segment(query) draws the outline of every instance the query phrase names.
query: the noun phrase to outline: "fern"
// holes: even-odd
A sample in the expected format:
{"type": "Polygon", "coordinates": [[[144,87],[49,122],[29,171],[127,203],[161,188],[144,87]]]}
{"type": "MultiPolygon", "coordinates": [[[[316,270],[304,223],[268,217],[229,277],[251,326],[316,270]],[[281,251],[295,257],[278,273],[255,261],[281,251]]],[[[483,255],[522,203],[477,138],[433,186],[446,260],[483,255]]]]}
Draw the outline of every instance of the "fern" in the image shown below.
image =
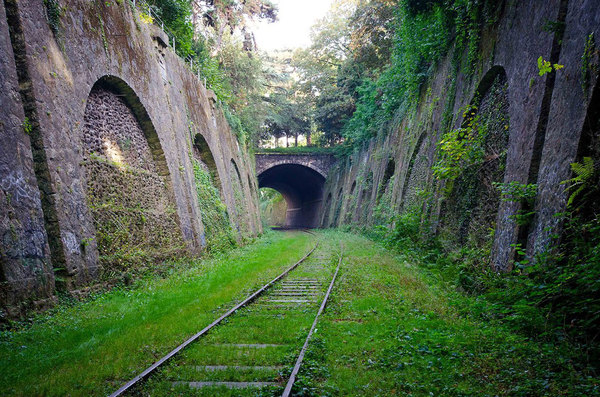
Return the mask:
{"type": "Polygon", "coordinates": [[[567,184],[568,186],[566,190],[570,190],[575,189],[568,199],[567,205],[571,206],[576,198],[587,188],[593,183],[595,173],[594,160],[590,157],[584,157],[582,163],[572,163],[571,166],[572,171],[575,176],[572,178],[562,182],[562,184],[567,184]]]}

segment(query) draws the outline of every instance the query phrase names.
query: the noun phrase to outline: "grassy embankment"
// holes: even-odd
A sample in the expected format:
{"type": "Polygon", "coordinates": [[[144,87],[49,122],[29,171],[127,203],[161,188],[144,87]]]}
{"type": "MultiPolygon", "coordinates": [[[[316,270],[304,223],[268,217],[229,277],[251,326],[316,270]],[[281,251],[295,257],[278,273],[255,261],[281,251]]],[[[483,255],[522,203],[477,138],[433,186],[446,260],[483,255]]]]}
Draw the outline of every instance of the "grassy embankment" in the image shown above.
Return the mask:
{"type": "Polygon", "coordinates": [[[575,365],[582,358],[567,344],[545,343],[514,332],[499,320],[486,318],[486,301],[462,295],[449,283],[414,257],[391,252],[380,245],[360,236],[329,231],[322,233],[322,240],[343,239],[345,248],[345,259],[340,278],[326,313],[322,319],[300,378],[300,385],[307,395],[378,396],[402,395],[479,396],[509,395],[514,396],[600,395],[600,380],[575,365]]]}
{"type": "MultiPolygon", "coordinates": [[[[398,395],[515,396],[600,395],[600,383],[596,375],[580,367],[579,353],[566,343],[547,342],[517,333],[499,319],[486,317],[488,303],[484,299],[464,296],[420,259],[390,251],[364,237],[335,231],[325,231],[318,234],[323,248],[344,244],[345,259],[329,305],[320,322],[297,383],[297,395],[383,396],[398,395]]],[[[235,301],[302,255],[310,244],[310,237],[300,234],[270,234],[251,246],[235,251],[223,258],[197,263],[190,270],[177,271],[164,279],[148,281],[133,289],[110,292],[93,301],[64,308],[21,331],[4,333],[0,350],[3,394],[47,394],[98,395],[106,393],[221,313],[235,301]]]]}
{"type": "Polygon", "coordinates": [[[313,244],[314,238],[301,232],[276,233],[270,232],[255,243],[212,259],[199,261],[172,269],[165,278],[143,281],[132,288],[114,290],[88,302],[64,305],[34,320],[32,324],[22,329],[2,332],[0,340],[0,390],[2,395],[106,395],[197,331],[210,323],[240,300],[303,256],[313,244]]]}

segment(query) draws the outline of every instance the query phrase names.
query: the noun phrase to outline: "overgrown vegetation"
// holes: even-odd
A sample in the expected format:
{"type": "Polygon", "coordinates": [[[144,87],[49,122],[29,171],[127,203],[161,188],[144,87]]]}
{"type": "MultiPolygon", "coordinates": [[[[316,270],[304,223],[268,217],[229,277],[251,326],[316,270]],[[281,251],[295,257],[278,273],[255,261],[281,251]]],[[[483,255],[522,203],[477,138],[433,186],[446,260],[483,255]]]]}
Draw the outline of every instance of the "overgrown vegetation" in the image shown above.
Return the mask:
{"type": "Polygon", "coordinates": [[[146,0],[140,3],[140,16],[150,23],[162,24],[177,53],[187,61],[192,60],[192,70],[204,79],[208,88],[214,91],[226,116],[227,120],[242,144],[255,142],[261,130],[265,116],[263,94],[265,89],[263,63],[251,42],[251,33],[248,26],[251,20],[276,20],[277,8],[267,0],[237,1],[209,0],[196,1],[194,8],[190,0],[146,0]]]}
{"type": "Polygon", "coordinates": [[[235,236],[232,230],[226,206],[221,200],[220,192],[215,186],[209,171],[204,168],[200,162],[194,158],[192,158],[198,204],[200,208],[205,237],[208,251],[212,253],[219,252],[235,247],[236,241],[235,236]]]}
{"type": "Polygon", "coordinates": [[[528,334],[522,333],[520,321],[533,322],[523,306],[519,314],[506,310],[501,303],[487,295],[473,294],[467,296],[456,291],[456,279],[448,277],[449,261],[435,253],[435,244],[418,239],[420,227],[419,217],[407,216],[397,220],[397,227],[387,245],[396,249],[396,255],[361,237],[330,231],[321,236],[322,245],[341,239],[344,245],[345,260],[331,300],[308,352],[298,380],[298,389],[305,395],[334,396],[449,395],[472,396],[555,396],[559,395],[588,396],[600,394],[597,373],[577,363],[585,362],[585,356],[566,340],[559,340],[536,334],[534,330],[528,334]]]}
{"type": "Polygon", "coordinates": [[[305,154],[337,154],[337,147],[307,146],[289,146],[291,147],[267,148],[260,148],[256,150],[255,154],[289,154],[293,155],[296,154],[300,155],[305,154]]]}
{"type": "Polygon", "coordinates": [[[86,302],[62,302],[58,307],[21,323],[13,323],[11,329],[0,330],[0,386],[3,395],[109,395],[135,374],[140,372],[185,339],[212,322],[242,299],[269,281],[304,255],[314,244],[312,237],[304,233],[294,232],[283,234],[268,232],[256,243],[221,254],[207,260],[186,260],[165,263],[161,277],[153,276],[136,281],[133,286],[114,289],[110,292],[94,295],[86,302]]]}
{"type": "MultiPolygon", "coordinates": [[[[418,209],[395,216],[393,229],[379,227],[367,234],[419,264],[436,277],[440,277],[465,295],[477,298],[476,304],[467,307],[466,311],[480,319],[492,321],[537,343],[543,343],[554,348],[565,345],[565,349],[571,349],[574,355],[569,366],[592,377],[596,376],[600,363],[600,344],[598,340],[600,323],[600,226],[596,216],[583,216],[572,203],[564,216],[566,224],[565,236],[556,248],[531,262],[524,259],[514,263],[513,270],[507,273],[497,273],[488,265],[489,250],[482,250],[480,246],[463,245],[450,251],[441,244],[439,238],[429,232],[429,227],[418,209]]],[[[520,200],[535,196],[535,186],[511,184],[507,186],[501,186],[505,199],[520,200]]],[[[597,385],[586,391],[590,393],[600,393],[597,385]]]]}
{"type": "Polygon", "coordinates": [[[356,150],[374,136],[387,134],[392,120],[396,124],[415,108],[421,95],[421,89],[443,58],[452,50],[453,71],[459,69],[468,79],[473,75],[478,55],[481,30],[496,20],[499,8],[497,3],[483,0],[409,1],[395,2],[387,0],[375,1],[348,1],[337,1],[327,16],[314,27],[312,46],[305,50],[297,50],[292,57],[292,64],[300,78],[294,86],[295,94],[309,101],[311,107],[310,118],[315,133],[322,137],[314,142],[320,146],[342,144],[346,152],[356,150]]]}

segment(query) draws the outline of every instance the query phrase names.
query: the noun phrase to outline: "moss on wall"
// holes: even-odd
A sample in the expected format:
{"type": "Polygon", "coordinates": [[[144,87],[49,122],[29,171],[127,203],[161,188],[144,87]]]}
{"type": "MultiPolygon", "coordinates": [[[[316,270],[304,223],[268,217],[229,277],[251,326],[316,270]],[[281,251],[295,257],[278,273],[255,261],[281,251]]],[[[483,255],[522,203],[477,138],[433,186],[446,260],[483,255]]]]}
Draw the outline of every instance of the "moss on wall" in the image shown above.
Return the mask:
{"type": "Polygon", "coordinates": [[[235,237],[232,230],[226,205],[221,200],[220,192],[215,185],[211,173],[205,164],[194,155],[192,158],[197,199],[201,214],[206,239],[207,249],[211,252],[226,250],[236,245],[235,237]]]}
{"type": "MultiPolygon", "coordinates": [[[[87,195],[96,230],[96,237],[100,260],[106,277],[111,278],[133,270],[184,253],[184,245],[172,193],[165,177],[159,174],[146,138],[136,118],[121,96],[105,88],[96,86],[89,95],[84,120],[84,134],[85,168],[87,176],[87,195]]],[[[84,240],[81,248],[87,246],[84,240]]]]}

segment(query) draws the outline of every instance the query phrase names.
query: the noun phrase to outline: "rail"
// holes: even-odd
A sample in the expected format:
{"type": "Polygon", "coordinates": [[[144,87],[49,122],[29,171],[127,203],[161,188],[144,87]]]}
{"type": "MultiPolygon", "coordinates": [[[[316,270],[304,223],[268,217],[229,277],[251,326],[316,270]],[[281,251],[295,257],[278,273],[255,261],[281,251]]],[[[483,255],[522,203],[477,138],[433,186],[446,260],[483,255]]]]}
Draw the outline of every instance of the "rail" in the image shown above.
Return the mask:
{"type": "MultiPolygon", "coordinates": [[[[122,395],[134,386],[146,378],[157,369],[192,343],[210,331],[225,319],[233,314],[241,308],[249,304],[280,280],[297,267],[311,255],[316,250],[319,245],[317,241],[314,247],[299,260],[276,277],[246,298],[241,302],[214,321],[203,329],[192,336],[178,346],[118,389],[118,390],[111,394],[110,397],[116,397],[122,395]]],[[[306,233],[313,235],[315,234],[305,230],[306,233]]]]}
{"type": "Polygon", "coordinates": [[[331,281],[328,289],[317,314],[314,320],[310,330],[292,371],[282,395],[282,397],[289,397],[297,375],[299,371],[303,361],[310,340],[313,334],[317,324],[319,317],[324,310],[327,303],[337,277],[341,263],[342,263],[343,252],[340,252],[340,257],[335,272],[331,281]]]}

